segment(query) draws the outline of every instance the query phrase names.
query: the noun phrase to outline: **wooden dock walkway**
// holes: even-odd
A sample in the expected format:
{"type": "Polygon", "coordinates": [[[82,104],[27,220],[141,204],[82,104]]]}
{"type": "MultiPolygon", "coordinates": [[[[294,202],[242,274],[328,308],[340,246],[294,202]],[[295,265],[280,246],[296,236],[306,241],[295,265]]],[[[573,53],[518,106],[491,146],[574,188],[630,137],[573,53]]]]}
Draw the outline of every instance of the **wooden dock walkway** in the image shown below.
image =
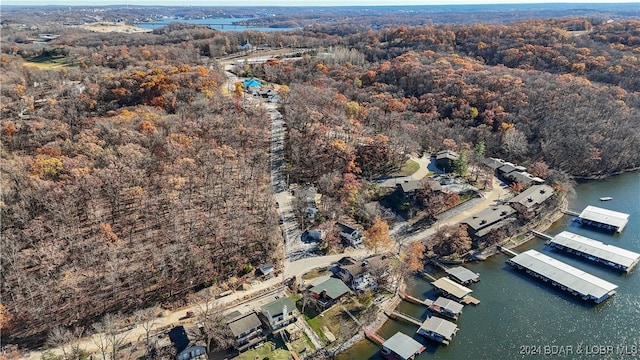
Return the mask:
{"type": "Polygon", "coordinates": [[[405,314],[399,312],[394,310],[386,315],[390,317],[390,318],[403,320],[410,323],[414,324],[418,326],[422,326],[423,322],[418,319],[415,318],[405,314]]]}
{"type": "Polygon", "coordinates": [[[399,291],[399,295],[401,299],[415,304],[422,305],[430,306],[433,302],[432,300],[426,299],[422,300],[418,298],[412,296],[408,294],[404,291],[399,291]]]}
{"type": "Polygon", "coordinates": [[[379,344],[377,345],[382,345],[386,340],[380,336],[374,331],[371,330],[366,327],[363,328],[363,329],[365,336],[366,337],[375,343],[379,344]]]}
{"type": "Polygon", "coordinates": [[[423,270],[419,270],[418,273],[427,278],[431,281],[435,281],[438,279],[436,278],[430,274],[423,270]]]}
{"type": "Polygon", "coordinates": [[[579,216],[580,214],[580,213],[573,210],[567,209],[563,210],[562,211],[561,209],[562,213],[573,216],[579,216]]]}
{"type": "Polygon", "coordinates": [[[537,236],[546,240],[550,240],[554,238],[552,236],[535,230],[531,230],[532,233],[537,236]]]}
{"type": "Polygon", "coordinates": [[[508,255],[512,256],[516,256],[519,254],[512,250],[502,246],[498,246],[498,250],[508,255]]]}

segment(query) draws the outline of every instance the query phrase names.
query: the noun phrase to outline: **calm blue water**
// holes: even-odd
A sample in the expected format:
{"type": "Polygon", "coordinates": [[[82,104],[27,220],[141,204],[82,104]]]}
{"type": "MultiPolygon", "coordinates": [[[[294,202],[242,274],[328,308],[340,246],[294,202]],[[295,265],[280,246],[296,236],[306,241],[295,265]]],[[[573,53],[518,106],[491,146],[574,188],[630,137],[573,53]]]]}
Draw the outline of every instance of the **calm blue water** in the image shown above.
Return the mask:
{"type": "MultiPolygon", "coordinates": [[[[482,281],[472,285],[473,295],[482,301],[478,307],[466,306],[458,321],[459,331],[448,347],[439,346],[416,335],[417,326],[390,320],[378,332],[386,339],[401,330],[426,345],[428,349],[417,359],[640,359],[640,268],[627,275],[580,258],[572,257],[546,247],[543,240],[535,239],[515,250],[522,251],[533,248],[580,269],[618,285],[617,294],[601,304],[586,303],[554,288],[513,270],[505,264],[506,256],[499,254],[482,263],[466,265],[473,271],[480,273],[482,281]],[[545,351],[555,353],[545,355],[545,351]]],[[[546,233],[553,235],[566,230],[640,253],[640,171],[600,181],[584,183],[577,186],[577,198],[571,202],[570,209],[581,211],[588,204],[630,214],[630,222],[621,234],[612,235],[576,226],[567,215],[554,224],[546,233]],[[599,202],[599,197],[612,196],[613,201],[599,202]]],[[[338,359],[381,359],[378,346],[367,340],[359,343],[348,351],[340,355],[338,359]]],[[[425,280],[415,277],[408,280],[408,289],[414,296],[434,298],[431,285],[425,280]]],[[[425,307],[401,302],[399,310],[415,317],[426,318],[425,307]]]]}
{"type": "Polygon", "coordinates": [[[211,18],[209,19],[193,19],[189,20],[173,19],[164,19],[155,21],[151,23],[137,23],[136,26],[147,29],[154,29],[162,27],[170,23],[175,22],[194,24],[208,25],[212,29],[223,31],[242,31],[249,30],[262,32],[285,31],[295,31],[295,28],[279,28],[257,27],[250,27],[233,25],[234,22],[252,19],[250,18],[211,18]]]}

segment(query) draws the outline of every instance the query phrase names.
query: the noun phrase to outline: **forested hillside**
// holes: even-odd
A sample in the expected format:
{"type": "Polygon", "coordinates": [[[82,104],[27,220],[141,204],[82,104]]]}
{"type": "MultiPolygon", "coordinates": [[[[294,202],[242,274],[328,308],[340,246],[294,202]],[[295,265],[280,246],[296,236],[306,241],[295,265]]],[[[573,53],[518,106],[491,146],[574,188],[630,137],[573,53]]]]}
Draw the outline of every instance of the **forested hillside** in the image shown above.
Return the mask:
{"type": "Polygon", "coordinates": [[[279,263],[281,240],[269,180],[269,118],[262,109],[230,94],[217,58],[237,52],[244,41],[274,49],[306,47],[304,56],[294,59],[274,59],[239,69],[248,75],[283,84],[281,109],[287,123],[287,167],[291,182],[313,183],[324,196],[322,211],[336,217],[345,213],[354,216],[378,191],[367,180],[387,175],[401,167],[407,153],[448,149],[463,151],[485,144],[487,154],[528,166],[551,183],[566,181],[565,173],[577,176],[603,176],[640,167],[640,125],[640,21],[606,22],[577,19],[520,22],[507,25],[443,25],[363,30],[357,26],[313,26],[295,33],[221,32],[176,23],[148,34],[96,34],[53,24],[41,25],[37,32],[17,25],[3,26],[0,82],[2,281],[2,338],[25,345],[39,344],[54,326],[89,325],[102,315],[184,299],[187,292],[213,283],[235,285],[235,279],[262,262],[279,263]],[[61,35],[43,45],[32,42],[41,32],[61,35]]]}
{"type": "MultiPolygon", "coordinates": [[[[640,166],[637,150],[640,145],[640,88],[640,22],[592,23],[583,19],[531,21],[506,25],[495,25],[399,27],[382,31],[359,32],[345,37],[334,51],[293,64],[265,63],[258,71],[269,80],[301,84],[291,86],[290,107],[294,119],[299,117],[300,108],[313,109],[316,105],[323,110],[308,115],[328,126],[329,136],[319,137],[308,129],[301,137],[315,142],[291,142],[292,153],[317,153],[321,147],[330,154],[337,134],[346,133],[357,141],[363,136],[371,138],[377,133],[387,135],[394,151],[451,148],[455,150],[469,149],[482,141],[486,144],[487,154],[526,164],[538,162],[579,177],[604,176],[640,166]],[[333,106],[326,106],[325,94],[333,92],[334,106],[341,104],[343,122],[333,122],[333,106]]],[[[325,29],[318,37],[334,34],[333,29],[325,29]]]]}
{"type": "MultiPolygon", "coordinates": [[[[230,281],[264,262],[278,263],[280,240],[269,180],[269,118],[259,107],[244,108],[239,99],[223,94],[226,78],[210,58],[199,58],[200,47],[184,41],[162,41],[164,35],[138,34],[134,45],[101,42],[97,47],[62,44],[76,41],[72,33],[54,46],[41,47],[41,56],[28,63],[16,53],[29,50],[16,45],[1,56],[2,80],[2,173],[2,304],[7,310],[2,326],[3,341],[17,341],[23,345],[42,340],[50,329],[59,325],[68,326],[83,325],[86,329],[104,313],[128,312],[136,308],[184,299],[187,292],[206,285],[230,281]],[[55,59],[72,65],[48,67],[55,59]]],[[[220,33],[205,30],[210,38],[220,33]]],[[[85,41],[96,39],[87,33],[85,41]]]]}

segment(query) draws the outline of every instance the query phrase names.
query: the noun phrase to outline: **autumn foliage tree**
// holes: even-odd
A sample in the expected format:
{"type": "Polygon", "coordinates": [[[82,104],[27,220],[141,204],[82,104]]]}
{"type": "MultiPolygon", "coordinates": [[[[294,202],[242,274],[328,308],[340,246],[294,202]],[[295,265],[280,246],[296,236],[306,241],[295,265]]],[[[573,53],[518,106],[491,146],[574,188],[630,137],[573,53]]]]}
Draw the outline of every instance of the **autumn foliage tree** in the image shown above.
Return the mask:
{"type": "Polygon", "coordinates": [[[388,251],[393,247],[394,240],[389,236],[389,227],[387,222],[376,216],[372,225],[365,233],[364,245],[373,250],[377,254],[379,250],[388,251]]]}

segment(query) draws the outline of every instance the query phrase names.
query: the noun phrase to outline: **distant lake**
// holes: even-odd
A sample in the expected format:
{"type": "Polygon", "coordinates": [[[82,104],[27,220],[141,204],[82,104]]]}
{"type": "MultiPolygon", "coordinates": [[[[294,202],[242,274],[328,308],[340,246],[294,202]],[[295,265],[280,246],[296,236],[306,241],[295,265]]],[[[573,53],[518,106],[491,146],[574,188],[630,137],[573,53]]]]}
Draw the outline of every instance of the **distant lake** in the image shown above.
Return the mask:
{"type": "MultiPolygon", "coordinates": [[[[417,326],[396,320],[387,321],[377,333],[387,339],[400,330],[427,345],[427,351],[419,356],[417,360],[432,359],[631,359],[640,359],[640,267],[628,274],[555,250],[549,249],[541,239],[534,239],[515,250],[519,252],[534,249],[618,285],[617,293],[602,303],[584,302],[549,285],[514,270],[506,264],[507,256],[498,254],[483,262],[464,265],[481,275],[481,282],[471,285],[473,296],[481,300],[479,306],[466,305],[457,323],[460,329],[449,346],[440,346],[415,334],[417,326]]],[[[568,208],[579,211],[590,205],[630,214],[629,222],[621,234],[602,233],[591,228],[578,226],[566,215],[545,232],[554,235],[565,230],[636,252],[640,252],[640,172],[633,172],[602,180],[580,183],[576,188],[577,195],[568,208]],[[602,202],[598,198],[611,195],[612,201],[602,202]]],[[[381,359],[379,347],[368,340],[364,340],[336,358],[340,360],[363,359],[381,359]]],[[[422,298],[436,298],[430,282],[418,277],[411,277],[406,281],[409,294],[422,298]]],[[[423,320],[427,314],[426,308],[402,301],[397,310],[423,320]]]]}
{"type": "Polygon", "coordinates": [[[209,26],[212,29],[222,31],[242,31],[249,30],[262,32],[287,31],[294,31],[298,28],[281,28],[259,27],[252,27],[236,25],[232,24],[235,22],[254,19],[252,18],[219,18],[197,19],[192,19],[188,20],[168,18],[166,19],[160,19],[152,22],[136,23],[135,25],[141,28],[150,29],[157,29],[172,23],[181,23],[205,25],[209,26]]]}

